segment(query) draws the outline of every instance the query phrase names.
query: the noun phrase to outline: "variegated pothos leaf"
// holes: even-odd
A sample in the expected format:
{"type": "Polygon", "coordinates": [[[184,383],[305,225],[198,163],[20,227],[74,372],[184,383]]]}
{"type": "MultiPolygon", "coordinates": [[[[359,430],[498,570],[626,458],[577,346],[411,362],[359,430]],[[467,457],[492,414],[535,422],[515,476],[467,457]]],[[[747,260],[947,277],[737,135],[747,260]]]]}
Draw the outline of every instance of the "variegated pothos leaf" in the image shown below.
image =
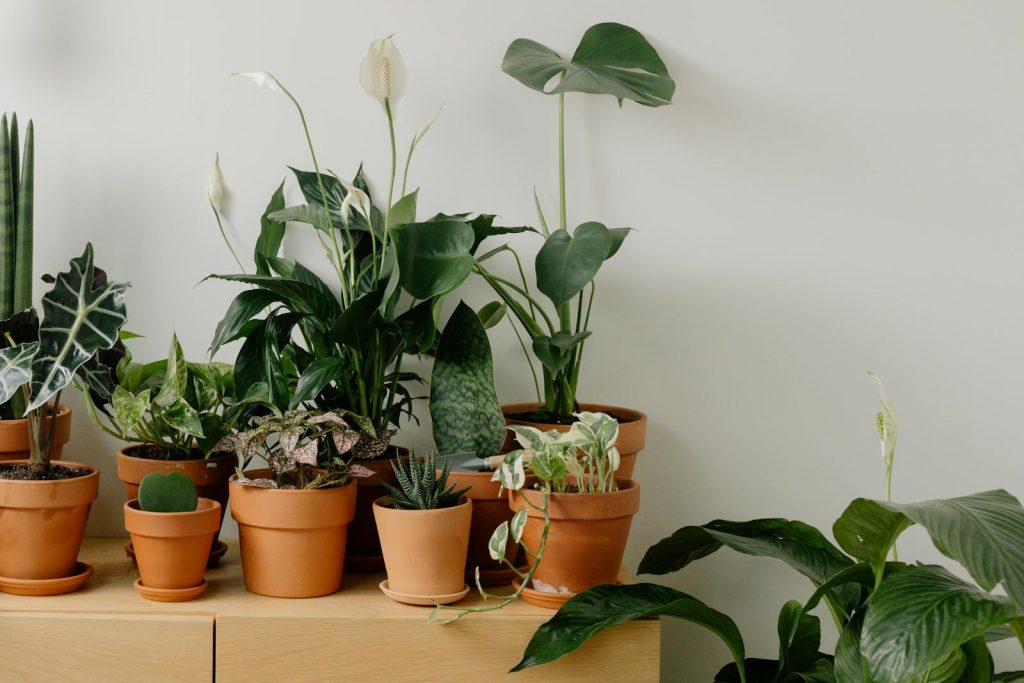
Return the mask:
{"type": "Polygon", "coordinates": [[[528,512],[525,508],[517,512],[513,517],[510,524],[510,532],[513,540],[517,543],[521,542],[523,531],[528,518],[528,512]]]}
{"type": "Polygon", "coordinates": [[[509,524],[507,521],[502,523],[494,531],[488,543],[488,551],[491,558],[496,561],[502,560],[505,556],[509,532],[509,524]]]}

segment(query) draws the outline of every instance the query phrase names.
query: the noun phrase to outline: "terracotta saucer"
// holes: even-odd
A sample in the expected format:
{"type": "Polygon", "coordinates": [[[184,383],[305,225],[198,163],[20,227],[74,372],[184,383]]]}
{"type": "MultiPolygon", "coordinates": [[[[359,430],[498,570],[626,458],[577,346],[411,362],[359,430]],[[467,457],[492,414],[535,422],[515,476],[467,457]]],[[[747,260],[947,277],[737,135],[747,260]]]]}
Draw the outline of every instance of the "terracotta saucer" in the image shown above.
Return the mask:
{"type": "MultiPolygon", "coordinates": [[[[218,540],[214,545],[210,553],[207,565],[207,568],[211,569],[219,566],[220,561],[228,551],[228,547],[225,542],[218,540]]],[[[133,563],[137,563],[132,542],[128,541],[123,547],[127,556],[133,563]]]]}
{"type": "Polygon", "coordinates": [[[344,564],[344,570],[348,572],[361,573],[367,573],[384,571],[385,567],[383,556],[346,556],[344,564]]]}
{"type": "Polygon", "coordinates": [[[135,581],[133,585],[142,597],[150,600],[162,602],[179,602],[188,601],[199,597],[206,591],[208,584],[205,578],[200,585],[194,587],[178,589],[166,589],[148,588],[142,585],[141,578],[135,581]]]}
{"type": "Polygon", "coordinates": [[[398,602],[415,605],[433,606],[437,604],[450,604],[459,601],[469,593],[470,589],[467,584],[462,590],[452,594],[435,596],[417,596],[400,593],[390,590],[388,586],[388,580],[386,579],[379,584],[380,589],[386,596],[398,602]]]}
{"type": "MultiPolygon", "coordinates": [[[[521,597],[526,603],[543,608],[557,610],[569,600],[577,594],[573,593],[555,593],[539,591],[528,587],[522,589],[521,597]]],[[[514,588],[519,589],[521,582],[515,579],[512,583],[514,588]]]]}
{"type": "Polygon", "coordinates": [[[47,596],[60,595],[73,592],[80,589],[94,572],[92,566],[78,561],[74,567],[72,576],[62,578],[37,580],[17,579],[0,577],[0,592],[16,595],[31,596],[47,596]]]}

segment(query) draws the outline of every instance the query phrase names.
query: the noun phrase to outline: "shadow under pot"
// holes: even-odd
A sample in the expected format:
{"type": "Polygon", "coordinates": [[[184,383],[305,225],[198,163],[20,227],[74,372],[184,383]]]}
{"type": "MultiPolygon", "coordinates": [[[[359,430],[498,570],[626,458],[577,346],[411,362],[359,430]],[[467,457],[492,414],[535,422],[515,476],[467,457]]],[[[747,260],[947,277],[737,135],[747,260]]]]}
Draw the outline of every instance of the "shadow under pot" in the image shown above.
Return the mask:
{"type": "Polygon", "coordinates": [[[423,510],[394,509],[387,498],[383,497],[374,502],[373,510],[380,536],[388,579],[379,586],[391,598],[399,602],[422,605],[447,604],[458,601],[469,592],[464,576],[473,505],[470,499],[464,497],[460,504],[446,508],[423,510]]]}
{"type": "Polygon", "coordinates": [[[205,498],[198,498],[197,510],[189,512],[148,512],[140,509],[138,498],[124,503],[124,526],[131,536],[140,575],[134,586],[145,599],[167,602],[178,602],[194,599],[206,591],[207,584],[203,577],[214,536],[220,527],[222,507],[219,502],[205,498]]]}
{"type": "MultiPolygon", "coordinates": [[[[489,552],[489,541],[495,529],[503,523],[511,520],[513,515],[507,496],[502,495],[500,483],[491,480],[492,472],[453,471],[449,473],[448,484],[454,484],[456,491],[469,487],[464,496],[473,501],[468,550],[465,566],[465,581],[471,586],[475,585],[475,571],[479,567],[481,584],[485,586],[508,585],[517,575],[501,563],[492,559],[489,552]]],[[[506,546],[506,557],[515,557],[519,545],[510,537],[506,546]]]]}
{"type": "Polygon", "coordinates": [[[0,591],[24,595],[52,595],[70,592],[79,589],[91,573],[91,568],[77,561],[91,505],[98,495],[99,471],[91,466],[72,462],[55,464],[51,467],[75,475],[67,478],[44,480],[14,479],[4,476],[18,468],[27,467],[29,461],[0,462],[0,587],[0,591]]]}
{"type": "MultiPolygon", "coordinates": [[[[307,598],[329,595],[339,590],[342,582],[344,557],[349,527],[355,513],[356,483],[354,479],[341,487],[318,489],[271,489],[240,484],[233,477],[229,487],[231,514],[238,524],[240,550],[244,580],[248,591],[265,596],[287,598],[307,598]]],[[[266,478],[271,475],[267,469],[245,472],[247,478],[266,478]]]]}
{"type": "MultiPolygon", "coordinates": [[[[227,545],[219,540],[219,532],[228,504],[228,486],[237,462],[236,456],[231,453],[202,458],[170,460],[165,458],[163,449],[147,444],[133,444],[120,449],[117,454],[118,477],[123,484],[127,501],[138,497],[139,485],[146,475],[155,472],[164,475],[177,471],[185,473],[196,487],[198,496],[216,501],[220,504],[220,520],[209,552],[208,567],[216,567],[227,550],[227,545]]],[[[135,562],[134,547],[129,543],[124,547],[128,556],[135,562]]]]}
{"type": "MultiPolygon", "coordinates": [[[[616,479],[619,490],[606,493],[551,493],[548,500],[550,527],[542,558],[533,578],[533,585],[524,590],[523,597],[526,602],[539,606],[556,608],[575,594],[601,584],[615,583],[619,575],[633,517],[639,509],[640,486],[632,480],[616,479]]],[[[526,509],[528,517],[523,531],[522,542],[532,553],[538,553],[544,522],[541,508],[543,493],[535,488],[509,492],[510,507],[515,511],[526,509]]]]}
{"type": "MultiPolygon", "coordinates": [[[[12,461],[27,460],[30,455],[28,424],[28,419],[14,419],[10,420],[0,420],[0,461],[12,461]]],[[[61,404],[58,409],[56,428],[50,456],[51,461],[59,461],[62,456],[63,447],[70,441],[72,418],[72,411],[69,406],[61,404]]],[[[45,426],[49,429],[51,417],[47,417],[45,426]]]]}
{"type": "Polygon", "coordinates": [[[349,530],[347,551],[345,557],[345,570],[357,573],[382,571],[385,566],[374,513],[374,501],[388,494],[381,481],[394,486],[398,485],[393,469],[392,464],[396,457],[408,458],[409,449],[392,446],[387,451],[388,456],[370,460],[356,460],[352,462],[370,470],[374,473],[372,477],[355,478],[357,487],[355,515],[349,530]]]}
{"type": "MultiPolygon", "coordinates": [[[[639,411],[613,405],[581,403],[579,410],[589,412],[601,412],[613,416],[619,423],[619,433],[616,445],[620,453],[620,465],[615,475],[627,480],[632,478],[637,456],[645,445],[647,426],[647,416],[639,411]]],[[[539,403],[502,404],[501,409],[508,425],[525,425],[534,427],[543,432],[554,430],[567,433],[572,424],[563,424],[536,422],[531,419],[532,414],[542,407],[539,403]]],[[[520,448],[515,434],[508,431],[501,450],[502,454],[520,448]]]]}

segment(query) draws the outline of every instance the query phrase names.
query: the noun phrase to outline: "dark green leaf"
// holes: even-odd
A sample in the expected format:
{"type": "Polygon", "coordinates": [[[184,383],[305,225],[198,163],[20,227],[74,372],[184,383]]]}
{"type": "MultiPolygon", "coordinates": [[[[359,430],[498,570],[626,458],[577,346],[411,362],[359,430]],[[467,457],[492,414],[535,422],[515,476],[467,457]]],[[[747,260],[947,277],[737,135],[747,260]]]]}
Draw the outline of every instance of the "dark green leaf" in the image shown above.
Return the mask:
{"type": "Polygon", "coordinates": [[[283,187],[283,180],[273,194],[261,218],[261,229],[254,250],[254,261],[259,275],[270,275],[269,270],[266,265],[266,259],[277,256],[285,234],[286,226],[284,222],[271,218],[271,214],[283,208],[284,204],[283,187]]]}
{"type": "Polygon", "coordinates": [[[600,223],[588,222],[580,225],[571,237],[566,230],[557,230],[550,235],[536,256],[535,263],[538,289],[552,300],[556,307],[568,301],[582,290],[594,277],[610,253],[613,241],[608,229],[600,223]]]}
{"type": "Polygon", "coordinates": [[[866,664],[862,657],[860,649],[860,641],[865,613],[865,610],[858,610],[840,634],[835,648],[834,671],[837,683],[870,683],[867,673],[866,664]]]}
{"type": "Polygon", "coordinates": [[[553,342],[552,337],[542,335],[534,338],[532,342],[532,346],[534,353],[548,371],[555,375],[564,368],[571,358],[570,354],[557,346],[553,342]]]}
{"type": "Polygon", "coordinates": [[[891,548],[896,538],[913,523],[903,515],[884,508],[874,501],[862,498],[858,498],[851,502],[833,526],[833,534],[840,546],[853,557],[867,562],[877,571],[885,562],[891,548]]]}
{"type": "Polygon", "coordinates": [[[812,667],[818,658],[818,650],[820,643],[820,622],[817,617],[805,613],[800,602],[791,600],[785,603],[779,614],[777,625],[779,640],[779,658],[781,670],[785,672],[797,672],[812,667]]]}
{"type": "Polygon", "coordinates": [[[316,359],[307,366],[299,378],[291,403],[290,407],[295,408],[305,401],[315,400],[327,385],[339,378],[346,364],[341,358],[330,356],[316,359]]]}
{"type": "Polygon", "coordinates": [[[217,353],[222,345],[238,338],[242,326],[267,307],[282,299],[277,293],[261,289],[248,289],[237,295],[230,305],[225,315],[216,328],[214,338],[209,351],[211,356],[217,353]]]}
{"type": "Polygon", "coordinates": [[[465,223],[456,221],[438,221],[409,224],[395,233],[400,282],[405,290],[418,299],[430,299],[447,293],[463,282],[472,270],[474,261],[471,251],[474,237],[472,229],[465,223]]]}
{"type": "Polygon", "coordinates": [[[506,313],[507,307],[502,301],[492,301],[481,308],[477,313],[478,316],[485,329],[491,329],[501,322],[506,313]]]}
{"type": "Polygon", "coordinates": [[[517,671],[553,661],[576,650],[598,632],[639,618],[657,616],[672,616],[700,625],[718,636],[727,645],[736,663],[744,660],[744,646],[739,630],[730,618],[685,593],[654,584],[643,583],[630,585],[601,585],[578,594],[565,603],[553,617],[539,628],[526,648],[523,658],[511,671],[517,671]]]}
{"type": "Polygon", "coordinates": [[[993,680],[994,666],[992,657],[984,637],[975,637],[961,646],[965,660],[965,667],[960,679],[959,683],[989,683],[993,680]]]}
{"type": "Polygon", "coordinates": [[[397,200],[387,216],[387,230],[390,231],[415,222],[416,216],[418,189],[397,200]]]}

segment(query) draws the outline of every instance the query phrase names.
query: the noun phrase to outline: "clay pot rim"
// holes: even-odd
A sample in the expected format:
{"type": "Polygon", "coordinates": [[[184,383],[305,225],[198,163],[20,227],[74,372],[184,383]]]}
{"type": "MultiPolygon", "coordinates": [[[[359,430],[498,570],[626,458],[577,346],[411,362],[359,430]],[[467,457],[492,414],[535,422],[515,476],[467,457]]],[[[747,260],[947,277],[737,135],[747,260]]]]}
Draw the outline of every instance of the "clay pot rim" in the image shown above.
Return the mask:
{"type": "MultiPolygon", "coordinates": [[[[612,416],[622,425],[635,425],[647,423],[647,414],[641,411],[623,406],[599,403],[580,403],[580,409],[592,412],[603,412],[612,416]]],[[[510,414],[532,412],[542,407],[542,403],[534,402],[507,403],[500,406],[501,411],[506,420],[510,420],[514,423],[549,425],[563,427],[568,427],[568,425],[532,421],[510,416],[510,414]]]]}
{"type": "MultiPolygon", "coordinates": [[[[548,508],[552,519],[594,520],[613,519],[635,515],[639,511],[640,493],[640,485],[633,479],[615,479],[620,488],[616,491],[610,492],[581,493],[577,492],[550,493],[548,508]],[[586,515],[573,514],[576,506],[595,502],[601,503],[600,514],[586,515]]],[[[509,503],[512,510],[526,509],[529,517],[542,517],[542,513],[524,502],[520,503],[518,499],[520,493],[524,498],[528,495],[540,497],[542,492],[536,489],[521,489],[517,491],[509,491],[509,503]]]]}
{"type": "MultiPolygon", "coordinates": [[[[13,419],[6,419],[0,420],[0,425],[12,428],[17,428],[19,423],[22,424],[26,424],[28,420],[27,418],[15,418],[13,419]]],[[[72,409],[70,405],[61,403],[58,406],[57,418],[59,419],[66,416],[71,413],[72,409]]],[[[46,419],[50,419],[49,415],[46,419]]]]}
{"type": "MultiPolygon", "coordinates": [[[[87,473],[81,476],[54,480],[36,480],[10,479],[0,476],[0,483],[11,485],[55,485],[68,484],[72,482],[80,482],[92,478],[98,478],[100,472],[99,467],[76,461],[62,461],[51,461],[51,466],[58,466],[66,469],[71,468],[86,469],[87,473]]],[[[0,462],[0,470],[3,465],[27,465],[31,462],[26,459],[4,461],[0,462]]]]}
{"type": "Polygon", "coordinates": [[[397,509],[382,502],[389,500],[389,496],[383,496],[378,498],[373,501],[374,508],[378,507],[384,510],[399,513],[404,513],[408,512],[415,513],[419,513],[425,516],[429,515],[438,516],[448,513],[455,510],[460,510],[467,505],[472,507],[472,499],[463,494],[462,501],[458,504],[450,507],[425,510],[413,510],[397,509]]]}
{"type": "Polygon", "coordinates": [[[144,511],[139,506],[139,498],[133,498],[125,502],[123,506],[126,512],[141,519],[156,517],[163,519],[167,519],[172,520],[176,518],[183,518],[209,514],[211,510],[218,510],[221,506],[219,502],[215,500],[199,496],[196,510],[185,512],[162,512],[144,511]]]}

